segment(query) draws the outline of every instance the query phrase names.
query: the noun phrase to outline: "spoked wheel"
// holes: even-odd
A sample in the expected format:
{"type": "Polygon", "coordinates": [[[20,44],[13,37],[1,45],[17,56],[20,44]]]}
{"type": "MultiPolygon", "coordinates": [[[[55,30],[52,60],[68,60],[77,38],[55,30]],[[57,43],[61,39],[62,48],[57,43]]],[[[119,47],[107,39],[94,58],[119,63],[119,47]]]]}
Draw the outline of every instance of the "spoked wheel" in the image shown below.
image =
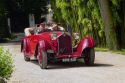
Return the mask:
{"type": "Polygon", "coordinates": [[[91,49],[86,49],[84,53],[84,60],[85,64],[89,66],[94,65],[95,55],[95,53],[94,48],[89,48],[91,49]]]}
{"type": "Polygon", "coordinates": [[[42,69],[46,69],[48,64],[47,61],[48,63],[47,57],[47,53],[41,49],[39,47],[38,49],[38,61],[39,65],[42,69]]]}
{"type": "Polygon", "coordinates": [[[24,45],[23,49],[24,59],[26,61],[30,61],[30,59],[26,54],[26,40],[23,41],[23,47],[24,45]]]}

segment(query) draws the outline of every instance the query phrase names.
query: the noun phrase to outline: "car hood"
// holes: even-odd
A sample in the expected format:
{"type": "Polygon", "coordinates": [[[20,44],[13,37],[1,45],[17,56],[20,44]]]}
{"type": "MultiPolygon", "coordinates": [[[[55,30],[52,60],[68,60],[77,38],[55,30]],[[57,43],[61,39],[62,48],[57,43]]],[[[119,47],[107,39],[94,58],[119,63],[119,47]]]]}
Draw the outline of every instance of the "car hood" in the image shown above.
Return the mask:
{"type": "Polygon", "coordinates": [[[38,34],[40,39],[42,39],[51,40],[50,34],[51,35],[52,34],[56,34],[57,36],[57,38],[66,32],[52,31],[54,32],[45,32],[38,34]]]}

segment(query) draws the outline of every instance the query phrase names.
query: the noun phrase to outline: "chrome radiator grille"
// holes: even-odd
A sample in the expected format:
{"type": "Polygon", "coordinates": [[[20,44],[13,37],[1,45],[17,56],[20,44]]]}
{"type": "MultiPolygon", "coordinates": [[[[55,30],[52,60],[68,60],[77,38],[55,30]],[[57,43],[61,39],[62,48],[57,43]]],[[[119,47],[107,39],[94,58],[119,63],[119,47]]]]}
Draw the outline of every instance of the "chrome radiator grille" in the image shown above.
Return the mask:
{"type": "Polygon", "coordinates": [[[59,37],[58,40],[58,50],[59,54],[71,54],[72,52],[72,42],[71,37],[67,34],[65,33],[59,37]]]}

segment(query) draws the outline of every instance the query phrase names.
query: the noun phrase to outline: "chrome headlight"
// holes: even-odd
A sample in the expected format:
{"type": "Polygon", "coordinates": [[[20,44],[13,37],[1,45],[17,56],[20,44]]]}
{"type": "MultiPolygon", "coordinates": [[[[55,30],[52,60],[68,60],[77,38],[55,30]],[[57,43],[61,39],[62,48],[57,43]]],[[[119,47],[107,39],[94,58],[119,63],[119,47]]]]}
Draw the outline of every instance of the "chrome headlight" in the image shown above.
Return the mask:
{"type": "Polygon", "coordinates": [[[74,37],[76,40],[80,39],[79,33],[74,33],[74,37]]]}
{"type": "Polygon", "coordinates": [[[57,36],[56,34],[50,34],[51,40],[56,40],[57,36]]]}

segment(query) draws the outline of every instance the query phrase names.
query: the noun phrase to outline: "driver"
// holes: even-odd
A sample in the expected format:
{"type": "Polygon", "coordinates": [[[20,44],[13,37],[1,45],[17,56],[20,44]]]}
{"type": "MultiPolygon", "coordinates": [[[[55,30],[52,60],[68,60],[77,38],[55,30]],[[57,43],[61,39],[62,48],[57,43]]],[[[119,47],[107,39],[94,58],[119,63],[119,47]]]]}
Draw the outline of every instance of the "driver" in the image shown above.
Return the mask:
{"type": "Polygon", "coordinates": [[[40,23],[39,27],[38,28],[38,33],[45,32],[45,23],[40,23]]]}
{"type": "MultiPolygon", "coordinates": [[[[28,27],[30,28],[25,28],[24,30],[25,36],[29,36],[35,33],[35,27],[28,27]]],[[[40,23],[40,24],[38,28],[38,33],[46,31],[45,30],[45,23],[40,23]]]]}

